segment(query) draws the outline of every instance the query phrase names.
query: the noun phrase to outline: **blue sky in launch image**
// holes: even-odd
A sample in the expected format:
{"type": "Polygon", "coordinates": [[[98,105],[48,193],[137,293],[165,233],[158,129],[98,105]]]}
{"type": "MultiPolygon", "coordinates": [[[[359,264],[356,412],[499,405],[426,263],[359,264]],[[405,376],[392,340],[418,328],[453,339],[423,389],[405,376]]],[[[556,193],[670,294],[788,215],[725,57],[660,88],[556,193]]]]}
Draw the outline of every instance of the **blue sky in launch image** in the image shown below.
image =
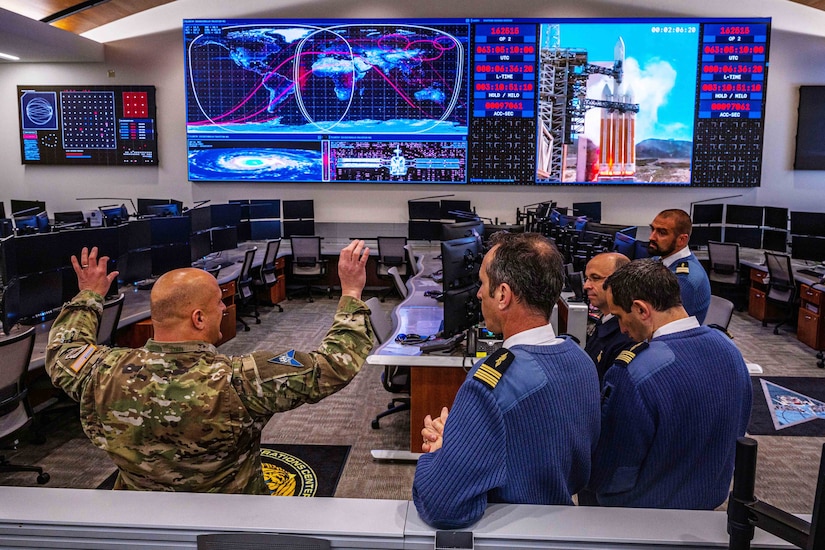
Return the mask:
{"type": "MultiPolygon", "coordinates": [[[[560,38],[559,43],[562,48],[583,49],[588,52],[588,62],[606,66],[613,65],[615,44],[621,37],[625,45],[625,55],[623,91],[633,93],[631,102],[640,104],[640,111],[636,116],[636,143],[652,138],[692,141],[700,24],[662,20],[636,23],[562,23],[558,26],[560,38]],[[668,26],[671,32],[661,32],[668,26]],[[657,26],[660,32],[654,32],[657,26]]],[[[606,82],[613,89],[613,80],[602,76],[591,76],[588,82],[588,98],[600,99],[606,82]]],[[[598,143],[598,121],[601,109],[590,109],[586,115],[585,134],[598,143]]],[[[542,26],[542,47],[549,47],[551,37],[547,26],[542,26]]]]}

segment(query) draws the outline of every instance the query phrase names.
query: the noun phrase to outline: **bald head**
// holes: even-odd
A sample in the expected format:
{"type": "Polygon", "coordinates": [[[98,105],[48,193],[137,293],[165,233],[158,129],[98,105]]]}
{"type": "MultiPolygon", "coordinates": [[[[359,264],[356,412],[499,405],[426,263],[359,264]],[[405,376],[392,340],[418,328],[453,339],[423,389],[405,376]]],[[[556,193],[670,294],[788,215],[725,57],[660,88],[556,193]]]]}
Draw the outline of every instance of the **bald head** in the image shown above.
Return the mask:
{"type": "Polygon", "coordinates": [[[606,252],[594,256],[588,263],[585,270],[585,275],[584,290],[588,297],[590,304],[602,311],[604,313],[608,313],[608,308],[606,292],[603,285],[606,278],[618,269],[631,261],[623,254],[616,252],[606,252]]]}
{"type": "Polygon", "coordinates": [[[220,323],[220,318],[215,319],[215,310],[221,308],[221,291],[216,279],[204,270],[193,268],[184,268],[171,271],[158,278],[151,291],[151,311],[155,339],[164,341],[201,340],[213,343],[218,339],[209,330],[214,322],[220,323]]]}

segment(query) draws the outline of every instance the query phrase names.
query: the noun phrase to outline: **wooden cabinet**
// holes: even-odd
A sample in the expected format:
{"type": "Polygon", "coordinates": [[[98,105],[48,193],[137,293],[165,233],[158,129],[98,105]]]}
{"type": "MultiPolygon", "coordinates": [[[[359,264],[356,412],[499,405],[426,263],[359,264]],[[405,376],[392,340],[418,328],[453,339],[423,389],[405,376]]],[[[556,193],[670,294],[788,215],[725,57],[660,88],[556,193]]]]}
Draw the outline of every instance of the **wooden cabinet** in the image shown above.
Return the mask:
{"type": "Polygon", "coordinates": [[[286,299],[286,261],[284,257],[276,258],[275,265],[275,273],[277,277],[277,282],[271,287],[267,289],[263,288],[258,289],[257,293],[257,297],[260,303],[273,304],[277,304],[286,299]]]}
{"type": "Polygon", "coordinates": [[[814,289],[807,285],[803,284],[800,288],[800,306],[798,314],[798,319],[797,334],[798,340],[817,350],[822,350],[825,346],[825,323],[823,323],[821,318],[823,305],[825,305],[825,292],[814,289]]]}
{"type": "Polygon", "coordinates": [[[776,305],[768,302],[766,297],[767,293],[767,285],[768,273],[759,269],[750,269],[750,277],[751,285],[749,290],[748,311],[750,316],[762,321],[782,318],[782,310],[776,305]]]}
{"type": "Polygon", "coordinates": [[[219,345],[234,338],[236,334],[236,307],[234,300],[236,289],[236,284],[234,280],[230,282],[220,285],[222,295],[222,299],[226,306],[221,323],[221,327],[222,339],[215,345],[219,345]]]}

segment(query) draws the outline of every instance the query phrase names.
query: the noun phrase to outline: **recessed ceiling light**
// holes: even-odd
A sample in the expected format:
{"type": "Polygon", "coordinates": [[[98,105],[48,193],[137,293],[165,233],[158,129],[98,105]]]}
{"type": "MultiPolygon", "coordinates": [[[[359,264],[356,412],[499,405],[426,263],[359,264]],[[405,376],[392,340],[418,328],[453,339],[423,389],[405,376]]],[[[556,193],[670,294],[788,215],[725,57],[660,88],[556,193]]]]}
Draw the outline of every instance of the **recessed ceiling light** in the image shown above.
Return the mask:
{"type": "Polygon", "coordinates": [[[0,58],[13,61],[18,61],[21,59],[18,57],[13,55],[0,52],[0,58]]]}

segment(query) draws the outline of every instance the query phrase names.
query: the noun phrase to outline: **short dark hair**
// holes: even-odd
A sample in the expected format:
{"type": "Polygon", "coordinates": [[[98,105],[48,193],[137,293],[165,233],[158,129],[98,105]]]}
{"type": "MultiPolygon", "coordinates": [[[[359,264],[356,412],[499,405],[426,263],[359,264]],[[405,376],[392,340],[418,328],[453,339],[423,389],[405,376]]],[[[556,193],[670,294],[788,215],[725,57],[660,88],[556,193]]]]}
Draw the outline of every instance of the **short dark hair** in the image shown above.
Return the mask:
{"type": "Polygon", "coordinates": [[[683,210],[679,209],[666,209],[659,213],[658,216],[674,220],[674,225],[677,235],[686,234],[690,236],[692,231],[692,221],[689,214],[683,210]]]}
{"type": "Polygon", "coordinates": [[[633,261],[619,268],[605,280],[604,287],[611,290],[613,304],[627,312],[631,311],[632,301],[639,300],[647,302],[657,311],[666,311],[682,304],[679,284],[676,275],[660,261],[648,258],[633,261]]]}
{"type": "Polygon", "coordinates": [[[563,258],[554,244],[545,237],[537,233],[510,233],[503,231],[492,235],[489,242],[493,256],[486,269],[489,280],[491,297],[494,289],[504,282],[508,284],[517,300],[542,313],[549,319],[552,310],[559,298],[563,284],[563,258]]]}

